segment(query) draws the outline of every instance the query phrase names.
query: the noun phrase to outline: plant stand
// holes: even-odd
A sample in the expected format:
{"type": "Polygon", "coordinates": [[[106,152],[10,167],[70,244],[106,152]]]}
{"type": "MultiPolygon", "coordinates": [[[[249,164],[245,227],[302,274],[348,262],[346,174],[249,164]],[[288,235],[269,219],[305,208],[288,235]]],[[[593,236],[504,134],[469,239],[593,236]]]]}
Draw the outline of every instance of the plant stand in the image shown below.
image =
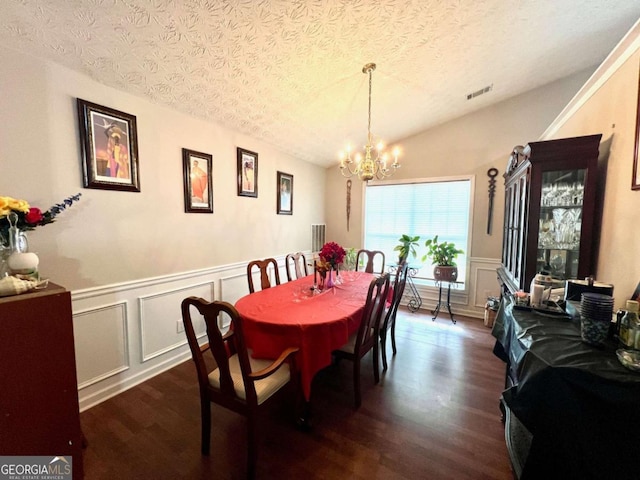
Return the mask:
{"type": "Polygon", "coordinates": [[[446,306],[451,320],[453,324],[456,324],[456,321],[451,310],[450,301],[450,291],[452,283],[458,283],[455,281],[442,281],[436,280],[439,290],[438,302],[435,308],[431,313],[434,315],[431,321],[435,321],[439,313],[442,306],[446,306]],[[447,283],[446,292],[446,303],[444,303],[442,299],[443,287],[443,283],[447,283]]]}
{"type": "Polygon", "coordinates": [[[407,306],[409,310],[413,313],[419,310],[422,304],[422,299],[416,287],[413,279],[419,271],[420,267],[415,267],[409,266],[407,278],[407,286],[409,287],[410,297],[407,306]]]}
{"type": "MultiPolygon", "coordinates": [[[[408,296],[407,308],[413,313],[419,310],[422,304],[422,299],[416,287],[413,279],[421,268],[421,266],[413,266],[409,265],[408,269],[406,287],[404,296],[408,296]]],[[[399,264],[391,264],[389,267],[389,273],[393,275],[397,272],[399,264]]]]}

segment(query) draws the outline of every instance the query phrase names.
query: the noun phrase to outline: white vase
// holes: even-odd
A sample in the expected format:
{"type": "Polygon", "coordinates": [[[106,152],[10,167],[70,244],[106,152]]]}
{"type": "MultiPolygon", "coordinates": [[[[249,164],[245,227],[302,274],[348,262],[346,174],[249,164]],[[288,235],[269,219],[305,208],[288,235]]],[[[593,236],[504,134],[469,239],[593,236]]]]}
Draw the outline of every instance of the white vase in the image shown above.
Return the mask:
{"type": "Polygon", "coordinates": [[[34,252],[14,252],[8,257],[7,263],[11,274],[16,275],[25,276],[35,280],[39,278],[38,272],[39,258],[34,252]]]}
{"type": "Polygon", "coordinates": [[[12,273],[8,263],[9,258],[16,253],[24,253],[28,251],[28,240],[25,233],[16,228],[12,228],[0,235],[0,279],[12,273]]]}

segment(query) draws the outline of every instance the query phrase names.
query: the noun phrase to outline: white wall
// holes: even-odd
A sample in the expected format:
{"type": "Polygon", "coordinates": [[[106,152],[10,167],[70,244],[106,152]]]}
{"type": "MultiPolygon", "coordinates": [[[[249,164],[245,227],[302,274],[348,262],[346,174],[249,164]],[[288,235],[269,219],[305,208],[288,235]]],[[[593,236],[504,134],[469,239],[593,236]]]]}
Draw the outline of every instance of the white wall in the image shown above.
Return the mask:
{"type": "Polygon", "coordinates": [[[171,110],[105,86],[92,79],[59,66],[0,48],[0,186],[0,195],[24,199],[43,210],[76,192],[82,192],[81,200],[59,216],[56,222],[29,232],[30,248],[40,256],[42,276],[72,291],[76,351],[80,404],[83,410],[189,357],[185,336],[178,331],[181,299],[193,295],[233,302],[247,292],[246,261],[274,255],[282,265],[284,253],[311,249],[311,223],[324,223],[325,169],[292,157],[250,137],[171,110]],[[77,97],[137,116],[141,193],[83,188],[76,101],[77,97]],[[213,154],[214,214],[184,214],[182,147],[213,154]],[[259,153],[258,198],[237,197],[236,176],[236,150],[238,146],[259,153]],[[277,170],[294,175],[293,215],[276,215],[277,170]]]}
{"type": "Polygon", "coordinates": [[[81,201],[62,214],[55,223],[29,233],[32,250],[40,255],[42,274],[73,290],[192,270],[311,248],[310,224],[324,222],[324,204],[316,200],[324,196],[325,169],[300,161],[252,138],[199,119],[187,116],[102,85],[87,77],[51,63],[41,61],[0,48],[0,113],[3,123],[0,133],[0,193],[26,200],[44,210],[71,194],[82,192],[81,201]],[[83,189],[76,103],[77,97],[135,115],[138,127],[141,193],[83,189]],[[213,154],[214,214],[184,214],[182,147],[213,154]],[[239,146],[259,153],[258,198],[238,197],[236,190],[236,150],[239,146]],[[276,215],[276,174],[278,170],[294,175],[294,215],[276,215]]]}
{"type": "MultiPolygon", "coordinates": [[[[454,312],[482,318],[487,296],[499,294],[495,269],[499,266],[502,246],[502,231],[504,204],[504,182],[502,177],[510,154],[514,146],[537,140],[589,77],[596,67],[446,123],[414,136],[398,141],[403,147],[402,166],[392,178],[401,179],[471,175],[475,177],[472,241],[467,269],[469,274],[467,291],[452,290],[454,312]],[[499,169],[494,200],[492,235],[486,234],[488,209],[488,170],[493,167],[499,169]]],[[[327,216],[327,237],[346,246],[362,247],[362,217],[363,183],[355,179],[352,186],[350,228],[346,230],[346,179],[341,176],[337,165],[327,170],[326,212],[333,212],[327,216]]],[[[420,291],[424,299],[423,308],[431,309],[435,306],[437,291],[425,288],[420,291]]],[[[423,246],[418,256],[426,252],[423,246]]]]}
{"type": "Polygon", "coordinates": [[[559,118],[550,127],[544,138],[559,138],[599,133],[603,134],[600,151],[600,180],[605,182],[605,193],[602,203],[602,224],[596,278],[600,281],[614,285],[615,308],[623,308],[626,300],[630,298],[640,280],[640,242],[636,233],[637,221],[637,210],[640,205],[640,190],[631,190],[634,156],[636,147],[640,105],[639,94],[640,58],[640,21],[612,53],[559,118]]]}

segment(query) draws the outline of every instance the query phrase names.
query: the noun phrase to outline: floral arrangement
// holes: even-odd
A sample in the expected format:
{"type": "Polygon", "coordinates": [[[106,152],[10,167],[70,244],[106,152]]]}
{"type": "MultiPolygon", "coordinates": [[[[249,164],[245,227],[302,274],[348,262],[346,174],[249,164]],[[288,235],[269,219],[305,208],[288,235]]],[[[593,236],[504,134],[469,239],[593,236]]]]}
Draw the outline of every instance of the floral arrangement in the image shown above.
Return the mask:
{"type": "Polygon", "coordinates": [[[324,244],[319,254],[321,261],[325,262],[329,264],[331,268],[335,269],[337,265],[343,263],[346,253],[346,251],[338,244],[334,242],[329,242],[324,244]]]}
{"type": "Polygon", "coordinates": [[[54,222],[56,216],[69,207],[75,202],[79,201],[81,193],[66,198],[62,203],[55,204],[46,211],[42,211],[36,207],[32,207],[27,201],[6,196],[0,196],[0,241],[8,241],[8,234],[10,226],[9,217],[12,213],[16,215],[17,220],[15,225],[19,230],[26,231],[35,229],[38,226],[42,226],[54,222]]]}
{"type": "Polygon", "coordinates": [[[315,261],[315,270],[322,274],[327,272],[331,269],[331,265],[326,261],[321,258],[319,258],[319,259],[315,261]]]}

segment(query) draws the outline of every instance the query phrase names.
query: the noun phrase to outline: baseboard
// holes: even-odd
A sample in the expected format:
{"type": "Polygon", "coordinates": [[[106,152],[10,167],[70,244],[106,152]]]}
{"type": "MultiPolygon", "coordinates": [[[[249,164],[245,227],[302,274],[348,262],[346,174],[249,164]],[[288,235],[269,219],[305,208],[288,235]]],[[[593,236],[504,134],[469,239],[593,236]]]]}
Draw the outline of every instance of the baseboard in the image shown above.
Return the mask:
{"type": "Polygon", "coordinates": [[[125,379],[117,383],[83,395],[82,389],[79,392],[79,399],[80,413],[127,390],[152,378],[155,376],[168,370],[191,358],[191,353],[184,353],[174,357],[125,379]]]}

